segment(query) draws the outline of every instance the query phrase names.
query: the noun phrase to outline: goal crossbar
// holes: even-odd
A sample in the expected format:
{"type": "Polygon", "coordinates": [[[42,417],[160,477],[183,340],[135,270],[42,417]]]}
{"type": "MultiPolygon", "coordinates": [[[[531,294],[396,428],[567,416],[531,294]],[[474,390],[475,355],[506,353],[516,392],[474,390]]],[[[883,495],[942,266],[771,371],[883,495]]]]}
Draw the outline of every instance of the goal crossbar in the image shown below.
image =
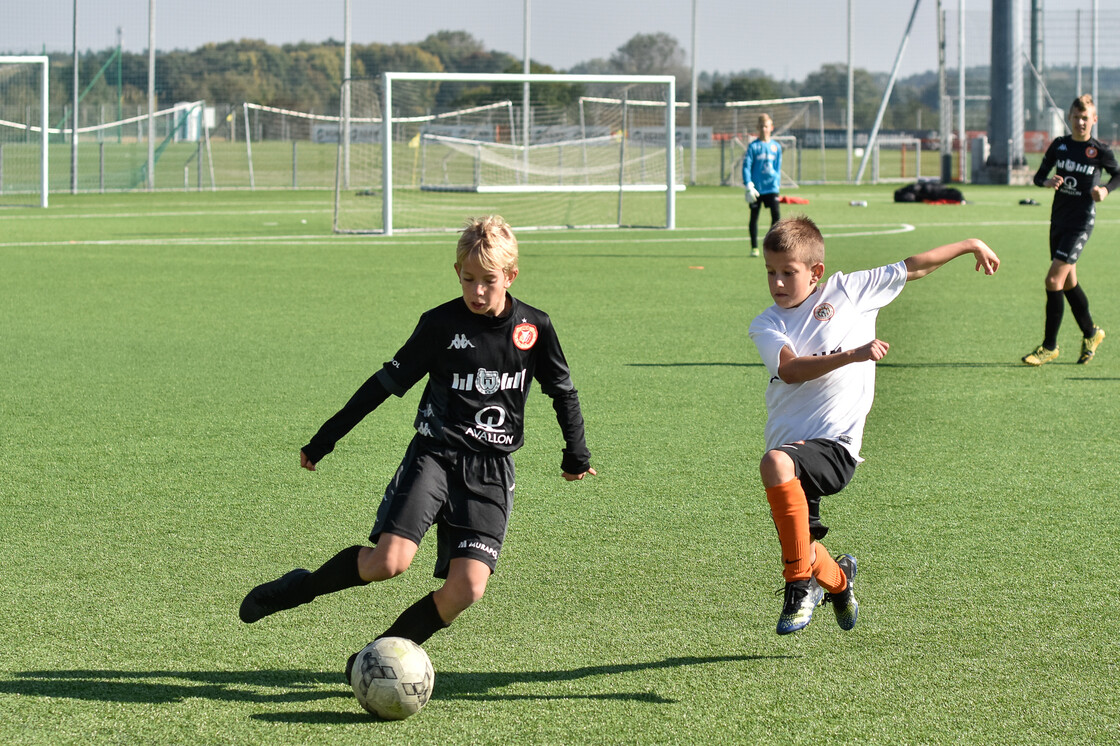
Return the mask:
{"type": "MultiPolygon", "coordinates": [[[[667,87],[667,100],[675,102],[675,77],[668,75],[572,75],[550,74],[500,74],[384,72],[382,76],[383,99],[382,110],[388,118],[393,110],[393,83],[406,81],[500,83],[519,83],[529,85],[536,83],[602,83],[618,85],[661,84],[667,87]]],[[[665,210],[666,228],[675,229],[676,164],[675,159],[675,107],[667,107],[665,118],[667,141],[665,152],[666,183],[663,189],[666,196],[665,210]]],[[[382,232],[386,235],[393,234],[393,167],[392,126],[381,127],[382,145],[382,232]]]]}

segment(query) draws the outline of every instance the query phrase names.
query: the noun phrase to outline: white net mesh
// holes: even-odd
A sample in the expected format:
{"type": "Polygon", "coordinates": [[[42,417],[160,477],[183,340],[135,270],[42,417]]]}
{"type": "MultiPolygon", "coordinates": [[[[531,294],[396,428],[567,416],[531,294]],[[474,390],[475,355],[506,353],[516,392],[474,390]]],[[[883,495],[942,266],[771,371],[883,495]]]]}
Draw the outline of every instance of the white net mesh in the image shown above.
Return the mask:
{"type": "Polygon", "coordinates": [[[335,230],[363,232],[384,230],[383,206],[391,205],[392,231],[459,229],[466,218],[481,214],[500,214],[516,227],[666,225],[669,157],[679,178],[680,155],[676,148],[667,148],[665,105],[671,87],[666,82],[617,84],[566,79],[530,80],[530,109],[524,109],[524,84],[486,77],[449,80],[407,79],[391,81],[393,162],[390,194],[385,194],[383,178],[382,81],[354,81],[343,88],[343,111],[349,98],[351,114],[339,148],[335,230]],[[614,93],[592,107],[585,104],[589,90],[597,94],[614,93]],[[630,105],[630,99],[658,104],[654,106],[630,105]]]}
{"type": "Polygon", "coordinates": [[[41,85],[44,66],[41,61],[0,57],[0,205],[45,205],[45,195],[43,189],[44,169],[42,139],[43,99],[41,85]]]}
{"type": "Polygon", "coordinates": [[[703,112],[703,122],[723,133],[728,133],[735,158],[726,177],[726,183],[742,185],[741,171],[742,159],[746,148],[759,134],[759,116],[770,115],[774,125],[773,138],[783,145],[782,187],[794,187],[802,183],[825,182],[827,178],[822,103],[821,97],[802,97],[800,98],[727,102],[722,107],[706,108],[703,112]]]}

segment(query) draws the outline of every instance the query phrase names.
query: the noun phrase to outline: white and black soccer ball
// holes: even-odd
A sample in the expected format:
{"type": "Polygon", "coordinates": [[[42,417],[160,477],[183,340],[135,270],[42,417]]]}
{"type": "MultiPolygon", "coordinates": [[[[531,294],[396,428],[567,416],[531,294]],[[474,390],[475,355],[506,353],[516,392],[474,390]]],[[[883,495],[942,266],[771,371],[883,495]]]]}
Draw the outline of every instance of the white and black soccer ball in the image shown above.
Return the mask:
{"type": "Polygon", "coordinates": [[[383,719],[400,720],[417,713],[429,700],[434,684],[434,670],[427,654],[420,646],[408,639],[399,637],[382,637],[370,643],[358,653],[351,671],[351,684],[357,700],[365,710],[383,719]]]}

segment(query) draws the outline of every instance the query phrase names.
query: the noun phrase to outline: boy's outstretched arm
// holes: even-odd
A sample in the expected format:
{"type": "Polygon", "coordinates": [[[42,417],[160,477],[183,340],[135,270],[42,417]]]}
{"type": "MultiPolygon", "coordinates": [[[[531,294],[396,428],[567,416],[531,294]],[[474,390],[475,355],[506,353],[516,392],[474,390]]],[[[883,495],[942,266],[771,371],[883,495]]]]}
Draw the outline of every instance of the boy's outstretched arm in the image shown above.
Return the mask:
{"type": "Polygon", "coordinates": [[[967,239],[952,244],[944,245],[910,257],[905,260],[908,281],[918,279],[932,272],[949,261],[965,254],[973,254],[976,258],[976,271],[983,269],[986,275],[994,274],[999,267],[1000,261],[994,251],[979,239],[967,239]]]}
{"type": "Polygon", "coordinates": [[[789,346],[781,348],[778,375],[783,382],[788,384],[799,383],[816,379],[839,368],[849,364],[870,361],[876,362],[884,358],[889,350],[890,344],[877,338],[855,349],[821,355],[796,356],[789,346]]]}

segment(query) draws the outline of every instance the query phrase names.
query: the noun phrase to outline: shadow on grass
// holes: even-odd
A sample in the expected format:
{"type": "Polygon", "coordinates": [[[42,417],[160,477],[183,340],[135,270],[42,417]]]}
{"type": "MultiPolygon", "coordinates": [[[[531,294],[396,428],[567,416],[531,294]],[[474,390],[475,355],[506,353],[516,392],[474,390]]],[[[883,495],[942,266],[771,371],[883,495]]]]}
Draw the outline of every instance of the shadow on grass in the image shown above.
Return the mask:
{"type": "Polygon", "coordinates": [[[972,368],[1020,368],[1025,370],[1030,368],[1020,362],[973,362],[969,361],[953,362],[931,362],[897,363],[880,361],[876,363],[876,368],[972,368]]]}
{"type": "MultiPolygon", "coordinates": [[[[262,704],[306,703],[353,696],[342,680],[341,671],[323,672],[304,670],[218,671],[132,671],[92,669],[88,670],[46,670],[15,672],[9,680],[0,681],[0,694],[124,703],[163,704],[194,698],[262,704]]],[[[582,667],[569,670],[473,672],[438,672],[433,699],[500,701],[539,700],[618,700],[663,704],[675,701],[647,691],[604,691],[587,694],[536,692],[501,694],[492,691],[514,684],[546,685],[556,682],[650,670],[790,658],[784,655],[744,656],[677,657],[651,662],[582,667]]],[[[251,718],[273,722],[294,722],[314,724],[340,724],[369,721],[369,716],[362,712],[319,711],[256,713],[251,718]]]]}

